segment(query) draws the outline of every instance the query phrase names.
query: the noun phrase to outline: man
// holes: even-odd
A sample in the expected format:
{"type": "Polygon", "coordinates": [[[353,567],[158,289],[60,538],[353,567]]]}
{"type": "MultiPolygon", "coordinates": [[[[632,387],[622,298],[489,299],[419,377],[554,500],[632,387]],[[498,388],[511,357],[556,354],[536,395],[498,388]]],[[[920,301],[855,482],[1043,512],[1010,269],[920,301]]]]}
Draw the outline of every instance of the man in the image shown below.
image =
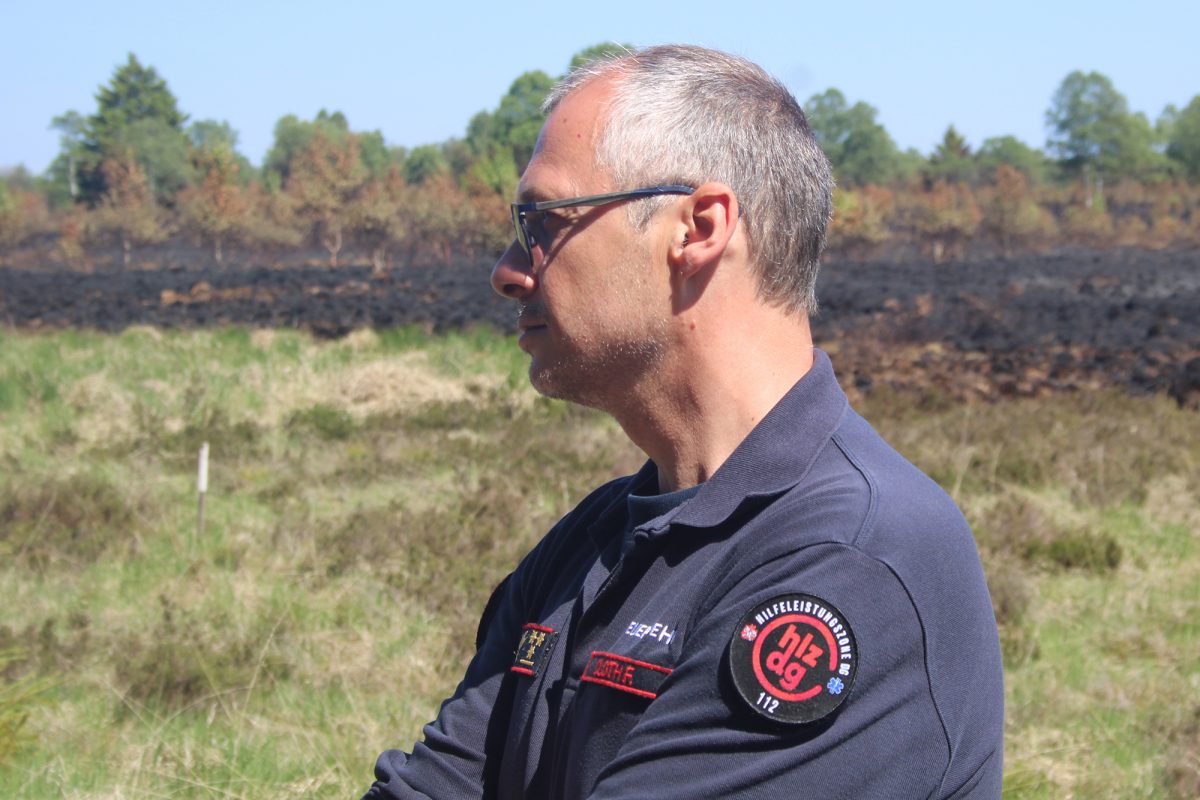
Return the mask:
{"type": "Polygon", "coordinates": [[[520,348],[530,355],[530,380],[540,392],[606,410],[650,459],[638,474],[602,486],[557,524],[495,592],[480,622],[477,656],[412,753],[384,752],[368,798],[793,798],[999,797],[1002,767],[1002,678],[996,628],[979,560],[967,525],[945,493],[891,449],[849,408],[826,356],[813,348],[809,325],[817,265],[831,208],[831,177],[797,103],[783,87],[747,61],[700,48],[668,45],[592,65],[568,77],[547,100],[548,117],[513,204],[515,240],[492,270],[495,290],[519,303],[520,348]]]}

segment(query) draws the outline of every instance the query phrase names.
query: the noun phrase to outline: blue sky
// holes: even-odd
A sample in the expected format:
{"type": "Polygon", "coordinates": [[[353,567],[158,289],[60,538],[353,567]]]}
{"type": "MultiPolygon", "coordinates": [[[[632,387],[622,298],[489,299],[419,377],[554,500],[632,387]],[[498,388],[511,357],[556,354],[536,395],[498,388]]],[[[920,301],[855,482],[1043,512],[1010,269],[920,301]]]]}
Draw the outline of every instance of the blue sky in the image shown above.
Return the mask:
{"type": "Polygon", "coordinates": [[[472,114],[495,106],[514,78],[528,69],[561,74],[573,53],[597,42],[688,42],[725,49],[755,60],[786,83],[801,101],[832,86],[873,106],[898,145],[928,153],[951,123],[975,146],[991,136],[1011,134],[1036,147],[1045,145],[1044,113],[1057,84],[1072,70],[1098,71],[1110,77],[1134,109],[1155,119],[1169,102],[1181,107],[1200,91],[1200,1],[1130,3],[1009,0],[1005,2],[715,2],[661,3],[612,0],[603,3],[403,2],[268,2],[212,0],[203,4],[137,0],[115,3],[0,0],[5,36],[0,52],[0,168],[21,165],[40,173],[58,151],[58,134],[48,128],[52,117],[71,109],[87,115],[95,110],[94,94],[130,52],[159,71],[190,118],[227,120],[240,134],[239,149],[257,165],[271,145],[274,122],[289,112],[310,120],[320,108],[342,110],[355,130],[380,129],[389,144],[411,146],[462,136],[472,114]]]}

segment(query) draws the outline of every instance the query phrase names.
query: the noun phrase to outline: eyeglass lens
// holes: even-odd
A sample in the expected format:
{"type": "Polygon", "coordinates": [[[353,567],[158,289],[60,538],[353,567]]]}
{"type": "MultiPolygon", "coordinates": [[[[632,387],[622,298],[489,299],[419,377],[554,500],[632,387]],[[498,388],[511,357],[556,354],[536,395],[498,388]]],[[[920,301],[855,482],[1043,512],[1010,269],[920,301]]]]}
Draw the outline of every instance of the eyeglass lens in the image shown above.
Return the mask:
{"type": "Polygon", "coordinates": [[[532,264],[533,255],[532,251],[535,246],[546,244],[546,235],[544,225],[545,213],[536,211],[514,211],[513,218],[516,238],[518,242],[530,258],[532,264]]]}

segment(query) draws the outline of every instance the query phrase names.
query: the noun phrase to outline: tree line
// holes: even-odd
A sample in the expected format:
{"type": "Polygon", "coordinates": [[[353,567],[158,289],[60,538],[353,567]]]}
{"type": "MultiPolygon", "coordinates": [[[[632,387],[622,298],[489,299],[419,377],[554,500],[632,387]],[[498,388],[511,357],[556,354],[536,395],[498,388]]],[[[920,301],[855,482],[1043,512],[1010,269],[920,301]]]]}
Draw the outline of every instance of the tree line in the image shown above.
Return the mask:
{"type": "MultiPolygon", "coordinates": [[[[541,103],[555,79],[541,70],[523,73],[494,107],[472,116],[462,137],[409,149],[389,146],[379,131],[354,131],[342,112],[321,110],[311,121],[288,115],[277,121],[272,146],[258,168],[237,150],[237,134],[226,121],[188,120],[162,77],[131,54],[98,91],[94,113],[67,112],[50,121],[61,137],[60,153],[43,175],[34,176],[19,168],[0,175],[0,252],[34,252],[73,266],[89,267],[99,251],[116,252],[119,263],[129,267],[139,249],[170,240],[202,245],[220,266],[233,248],[245,254],[276,254],[317,247],[333,267],[352,253],[383,271],[391,263],[434,263],[498,252],[510,239],[507,206],[542,125],[541,103]]],[[[830,246],[839,254],[872,258],[892,250],[921,250],[938,260],[980,248],[1008,253],[1060,245],[1161,247],[1200,244],[1200,94],[1181,109],[1170,106],[1151,124],[1101,73],[1076,71],[1065,77],[1047,106],[1045,149],[1034,148],[1012,136],[989,138],[974,151],[952,125],[929,155],[898,148],[870,105],[830,88],[803,103],[810,125],[830,159],[838,184],[830,246]]],[[[620,47],[598,44],[574,55],[568,69],[620,47]]]]}

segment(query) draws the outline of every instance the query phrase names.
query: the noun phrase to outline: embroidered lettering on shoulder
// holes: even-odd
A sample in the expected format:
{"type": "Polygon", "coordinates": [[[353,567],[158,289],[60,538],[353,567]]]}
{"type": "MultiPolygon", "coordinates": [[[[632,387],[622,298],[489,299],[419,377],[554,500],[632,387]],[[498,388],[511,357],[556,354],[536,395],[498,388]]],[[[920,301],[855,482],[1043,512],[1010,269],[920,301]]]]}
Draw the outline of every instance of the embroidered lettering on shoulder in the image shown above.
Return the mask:
{"type": "Polygon", "coordinates": [[[548,661],[559,634],[551,628],[533,623],[528,623],[523,628],[510,671],[520,674],[533,677],[539,673],[544,663],[548,661]]]}

